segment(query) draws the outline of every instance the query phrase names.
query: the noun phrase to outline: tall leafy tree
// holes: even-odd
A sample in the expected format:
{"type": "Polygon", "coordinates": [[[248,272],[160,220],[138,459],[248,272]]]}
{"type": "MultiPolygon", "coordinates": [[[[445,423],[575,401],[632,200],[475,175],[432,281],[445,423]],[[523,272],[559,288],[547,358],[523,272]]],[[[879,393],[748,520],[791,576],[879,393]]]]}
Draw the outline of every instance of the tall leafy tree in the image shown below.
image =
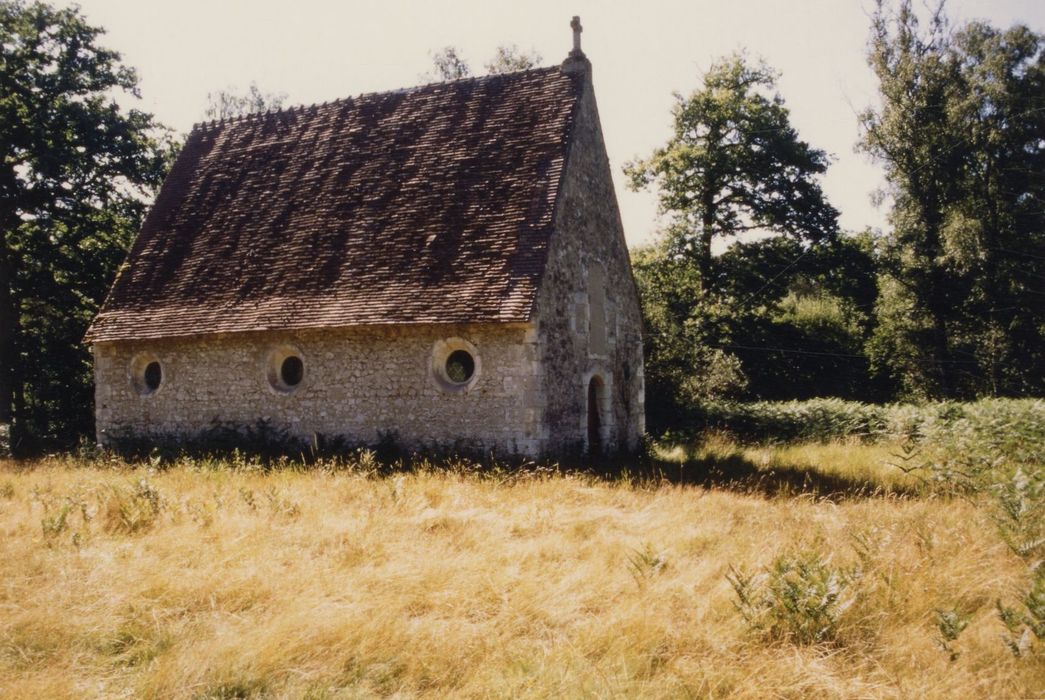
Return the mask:
{"type": "Polygon", "coordinates": [[[881,107],[862,114],[863,147],[886,165],[887,193],[894,200],[890,218],[892,231],[884,246],[883,265],[890,279],[883,287],[885,298],[879,313],[881,320],[877,352],[912,392],[926,394],[935,386],[944,395],[950,395],[955,384],[955,367],[951,353],[952,345],[947,316],[961,297],[944,246],[945,211],[959,196],[960,185],[953,177],[960,169],[961,148],[948,126],[947,111],[955,90],[958,67],[946,60],[947,26],[940,6],[932,13],[924,32],[909,2],[903,1],[894,17],[880,2],[872,21],[872,35],[869,61],[879,80],[881,107]]]}
{"type": "Polygon", "coordinates": [[[712,278],[712,242],[717,238],[758,230],[783,233],[815,243],[831,239],[837,232],[837,211],[827,202],[817,179],[828,167],[827,155],[802,141],[791,124],[789,112],[776,90],[777,74],[762,62],[752,62],[740,53],[716,62],[705,74],[702,87],[689,96],[675,95],[673,134],[666,145],[655,150],[651,157],[628,164],[625,170],[636,190],[656,183],[662,211],[671,216],[676,250],[695,262],[706,290],[712,278]]]}
{"type": "Polygon", "coordinates": [[[701,293],[700,274],[693,262],[671,251],[662,239],[654,245],[632,252],[632,265],[642,304],[647,426],[654,432],[688,421],[688,409],[709,399],[741,396],[747,384],[739,359],[721,344],[731,331],[731,320],[719,305],[707,301],[701,293]]]}
{"type": "Polygon", "coordinates": [[[0,429],[4,443],[25,444],[35,438],[76,437],[91,425],[90,358],[80,338],[103,296],[142,217],[145,202],[162,180],[170,154],[151,115],[120,103],[138,97],[136,73],[121,63],[118,54],[97,44],[102,30],[87,23],[77,9],[57,9],[44,3],[0,2],[0,330],[0,429]]]}
{"type": "Polygon", "coordinates": [[[625,166],[632,188],[656,187],[668,224],[660,245],[638,257],[635,274],[642,289],[646,329],[647,376],[651,399],[647,405],[654,428],[661,414],[669,421],[681,415],[679,409],[711,398],[766,391],[759,372],[767,357],[750,348],[766,342],[777,302],[786,295],[790,281],[837,240],[837,212],[826,200],[818,180],[829,164],[826,154],[802,141],[790,122],[789,112],[776,90],[777,74],[761,61],[752,62],[740,53],[717,61],[704,76],[702,86],[689,96],[675,95],[673,136],[648,157],[625,166]],[[775,234],[763,242],[737,241],[726,255],[713,257],[712,243],[752,231],[775,234]],[[745,362],[743,351],[753,355],[745,362]]]}
{"type": "Polygon", "coordinates": [[[1003,31],[976,21],[955,32],[951,59],[960,65],[960,90],[949,112],[956,133],[967,147],[962,155],[962,198],[949,214],[950,250],[971,280],[959,330],[978,366],[978,393],[1017,395],[1040,395],[1045,392],[1045,157],[1045,37],[1019,25],[1003,31]]]}
{"type": "Polygon", "coordinates": [[[895,8],[880,1],[873,18],[869,60],[879,80],[880,106],[862,114],[863,147],[885,165],[891,228],[882,248],[882,298],[878,309],[879,325],[870,349],[879,365],[899,380],[908,395],[956,397],[987,393],[1037,393],[1043,390],[1041,286],[1043,227],[1043,145],[1045,141],[1045,82],[1041,37],[1021,26],[1002,33],[982,23],[971,23],[956,33],[951,30],[940,4],[921,22],[909,0],[900,0],[895,8]]]}

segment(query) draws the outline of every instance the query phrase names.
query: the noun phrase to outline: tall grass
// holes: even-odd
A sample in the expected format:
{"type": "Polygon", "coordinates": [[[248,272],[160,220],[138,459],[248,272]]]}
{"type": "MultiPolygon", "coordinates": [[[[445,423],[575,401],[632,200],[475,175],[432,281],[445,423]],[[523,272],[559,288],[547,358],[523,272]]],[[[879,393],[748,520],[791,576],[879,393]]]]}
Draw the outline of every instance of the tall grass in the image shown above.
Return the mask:
{"type": "Polygon", "coordinates": [[[938,698],[1034,697],[1045,687],[1041,648],[1031,643],[1014,655],[1029,610],[1022,601],[1031,579],[1025,562],[1000,535],[991,510],[975,499],[900,492],[884,446],[849,443],[775,448],[718,443],[666,451],[681,471],[701,465],[728,475],[751,469],[751,479],[609,478],[550,470],[501,471],[425,461],[389,474],[364,452],[355,460],[272,466],[239,455],[228,461],[184,459],[167,465],[54,459],[32,464],[0,462],[0,694],[5,698],[74,697],[652,697],[915,697],[938,698]],[[828,498],[837,484],[878,479],[882,487],[828,498]]]}

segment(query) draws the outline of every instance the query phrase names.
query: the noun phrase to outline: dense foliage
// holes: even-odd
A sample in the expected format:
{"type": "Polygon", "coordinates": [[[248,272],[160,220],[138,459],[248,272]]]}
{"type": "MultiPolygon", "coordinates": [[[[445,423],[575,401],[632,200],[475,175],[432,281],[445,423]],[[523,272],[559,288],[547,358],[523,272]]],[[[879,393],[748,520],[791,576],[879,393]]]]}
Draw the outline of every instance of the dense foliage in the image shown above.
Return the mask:
{"type": "Polygon", "coordinates": [[[687,414],[685,410],[707,399],[728,397],[789,398],[828,394],[866,396],[867,364],[854,366],[851,358],[861,351],[867,329],[865,318],[875,295],[869,240],[838,236],[836,211],[825,199],[817,177],[827,169],[827,155],[802,141],[790,123],[789,111],[776,91],[776,74],[766,65],[737,54],[715,63],[703,78],[702,87],[688,96],[676,95],[673,134],[666,145],[625,168],[635,189],[657,185],[661,210],[671,221],[657,245],[636,255],[635,266],[645,311],[649,423],[656,428],[687,414]],[[739,236],[751,230],[774,235],[754,241],[739,236]],[[714,242],[732,243],[721,256],[711,253],[714,242]]]}
{"type": "Polygon", "coordinates": [[[153,117],[139,110],[122,106],[126,98],[137,98],[136,74],[121,63],[119,55],[97,44],[103,30],[88,25],[76,9],[56,9],[43,3],[0,2],[0,309],[0,450],[8,425],[16,447],[92,432],[90,356],[80,339],[106,291],[142,218],[147,199],[163,178],[169,155],[153,117]]]}
{"type": "Polygon", "coordinates": [[[704,76],[702,88],[687,96],[675,94],[673,134],[665,146],[654,151],[650,157],[627,165],[625,169],[635,189],[657,184],[661,210],[673,218],[668,244],[672,254],[692,260],[700,274],[697,280],[701,287],[708,287],[713,273],[712,244],[715,240],[753,230],[771,230],[816,243],[831,240],[837,232],[837,211],[827,203],[816,178],[827,169],[827,155],[800,140],[790,123],[789,112],[776,91],[776,74],[762,62],[753,63],[739,53],[715,63],[704,76]]]}
{"type": "Polygon", "coordinates": [[[874,361],[895,376],[907,396],[970,397],[980,395],[1040,395],[1045,388],[1045,308],[1040,283],[1045,277],[1045,49],[1043,38],[1021,25],[1002,31],[977,21],[951,32],[939,7],[923,30],[909,0],[902,0],[894,13],[880,3],[873,20],[870,62],[880,84],[881,106],[863,114],[863,147],[886,165],[887,193],[892,202],[891,229],[882,240],[880,259],[882,298],[877,310],[878,327],[869,349],[874,361]]]}
{"type": "Polygon", "coordinates": [[[801,401],[747,402],[709,401],[702,405],[695,428],[725,433],[740,442],[800,442],[857,439],[865,441],[890,440],[912,440],[920,444],[953,445],[970,441],[991,446],[1028,464],[1040,460],[1045,451],[1045,402],[1039,399],[985,399],[974,402],[932,402],[921,404],[875,404],[831,398],[801,401]]]}
{"type": "Polygon", "coordinates": [[[656,245],[636,254],[635,266],[644,304],[650,424],[655,430],[682,422],[708,400],[783,400],[829,397],[873,401],[1042,395],[1045,390],[1045,311],[1040,280],[1045,279],[1045,65],[1043,38],[1021,25],[1003,32],[978,21],[952,31],[939,6],[923,28],[907,0],[894,8],[880,2],[873,17],[869,61],[880,83],[880,106],[863,113],[860,147],[885,165],[887,180],[881,198],[890,205],[890,229],[884,233],[834,234],[834,211],[821,194],[815,177],[827,167],[827,157],[797,139],[768,68],[737,55],[715,64],[692,96],[676,98],[674,134],[650,158],[625,168],[634,186],[658,185],[662,209],[671,219],[656,245]],[[733,241],[720,255],[712,255],[713,240],[733,241]],[[750,230],[777,235],[764,239],[735,235],[750,230]]]}
{"type": "Polygon", "coordinates": [[[750,242],[736,242],[712,261],[715,275],[705,290],[699,287],[700,272],[690,259],[669,253],[664,244],[635,252],[633,263],[642,298],[649,422],[656,430],[683,421],[704,401],[723,399],[782,400],[832,396],[858,400],[886,401],[894,391],[889,377],[875,374],[863,350],[872,333],[872,312],[877,294],[872,236],[842,236],[828,243],[809,245],[781,236],[750,242]]]}

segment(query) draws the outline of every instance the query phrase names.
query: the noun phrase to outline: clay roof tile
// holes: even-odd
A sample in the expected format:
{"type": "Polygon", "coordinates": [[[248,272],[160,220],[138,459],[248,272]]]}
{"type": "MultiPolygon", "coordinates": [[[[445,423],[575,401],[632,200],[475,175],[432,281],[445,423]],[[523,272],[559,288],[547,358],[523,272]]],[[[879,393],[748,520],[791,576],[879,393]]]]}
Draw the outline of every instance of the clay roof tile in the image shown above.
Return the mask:
{"type": "Polygon", "coordinates": [[[86,339],[95,342],[246,331],[373,324],[527,322],[546,260],[556,198],[580,87],[579,80],[555,67],[363,95],[329,103],[197,124],[189,136],[86,339]]]}

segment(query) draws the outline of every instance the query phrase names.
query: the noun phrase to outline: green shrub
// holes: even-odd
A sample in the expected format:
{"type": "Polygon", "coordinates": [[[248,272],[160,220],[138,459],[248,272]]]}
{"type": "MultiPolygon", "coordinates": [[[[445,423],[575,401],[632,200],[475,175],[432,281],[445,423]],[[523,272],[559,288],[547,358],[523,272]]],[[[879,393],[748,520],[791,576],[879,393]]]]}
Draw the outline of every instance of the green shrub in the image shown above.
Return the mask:
{"type": "Polygon", "coordinates": [[[42,532],[46,538],[55,538],[67,529],[68,525],[68,517],[73,510],[72,504],[66,503],[61,506],[56,513],[46,512],[41,521],[42,532]]]}
{"type": "Polygon", "coordinates": [[[656,551],[650,543],[646,543],[641,549],[635,548],[627,555],[628,569],[639,588],[644,588],[653,577],[664,570],[667,564],[667,558],[664,553],[656,551]]]}
{"type": "Polygon", "coordinates": [[[711,402],[703,406],[703,420],[707,428],[724,432],[743,442],[769,442],[780,443],[829,440],[852,437],[871,439],[881,434],[886,425],[883,407],[831,398],[802,401],[738,403],[732,402],[711,402]]]}
{"type": "Polygon", "coordinates": [[[957,660],[959,653],[952,644],[968,626],[972,616],[956,608],[951,610],[936,610],[936,617],[937,628],[940,634],[938,642],[942,650],[948,653],[952,661],[957,660]]]}
{"type": "Polygon", "coordinates": [[[1036,566],[1045,559],[1045,470],[1019,467],[1009,478],[998,479],[992,488],[996,503],[995,518],[1002,538],[1017,555],[1036,566]]]}
{"type": "Polygon", "coordinates": [[[878,405],[829,398],[782,402],[707,402],[701,408],[696,427],[726,433],[738,441],[780,443],[858,439],[867,441],[912,439],[920,444],[958,448],[951,451],[963,451],[972,446],[977,454],[1002,453],[1016,461],[1039,460],[1045,451],[1045,401],[1037,399],[986,399],[970,403],[948,402],[878,405]]]}
{"type": "Polygon", "coordinates": [[[1002,639],[1016,657],[1026,656],[1035,645],[1035,639],[1039,645],[1045,642],[1045,567],[1039,567],[1030,588],[1016,607],[1007,607],[999,600],[997,604],[998,613],[1008,632],[1002,639]]]}
{"type": "Polygon", "coordinates": [[[727,577],[738,599],[735,605],[745,621],[752,630],[770,639],[806,644],[834,641],[840,619],[856,598],[851,585],[858,575],[857,571],[848,571],[834,567],[817,552],[805,552],[795,555],[780,555],[764,573],[746,576],[732,567],[727,577]]]}
{"type": "Polygon", "coordinates": [[[123,487],[115,485],[109,486],[103,500],[105,516],[105,529],[110,532],[132,534],[151,529],[166,504],[158,491],[144,478],[129,487],[123,487]]]}

